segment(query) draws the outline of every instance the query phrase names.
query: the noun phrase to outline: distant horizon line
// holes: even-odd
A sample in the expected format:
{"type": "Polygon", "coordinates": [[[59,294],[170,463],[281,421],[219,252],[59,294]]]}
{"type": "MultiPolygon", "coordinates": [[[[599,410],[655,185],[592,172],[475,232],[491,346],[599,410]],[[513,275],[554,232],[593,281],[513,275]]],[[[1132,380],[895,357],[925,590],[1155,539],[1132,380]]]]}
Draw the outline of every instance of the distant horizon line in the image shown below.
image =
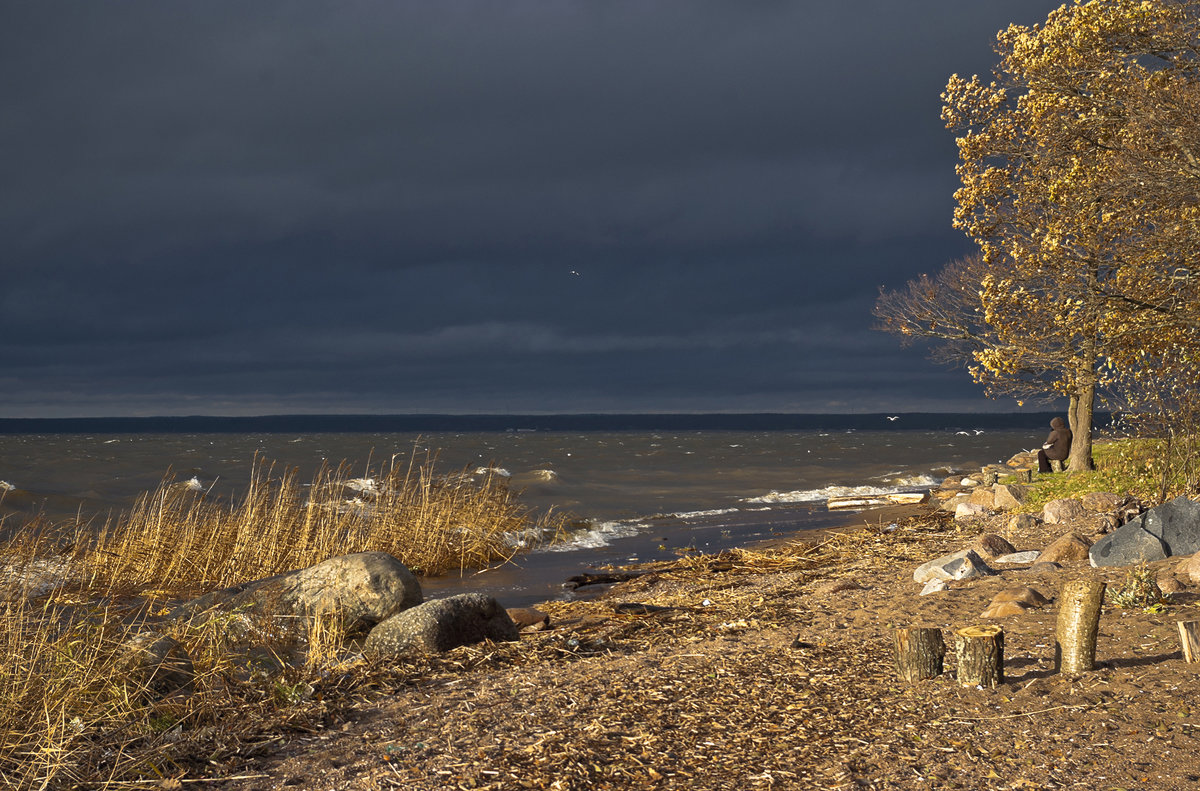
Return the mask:
{"type": "MultiPolygon", "coordinates": [[[[483,432],[526,431],[674,431],[885,430],[964,428],[984,429],[1039,428],[1062,411],[1040,412],[891,412],[817,413],[754,412],[738,413],[560,413],[500,414],[496,413],[324,414],[314,413],[247,416],[167,416],[0,418],[0,434],[69,433],[338,433],[483,432]]],[[[1097,413],[1097,426],[1105,422],[1109,413],[1097,413]]]]}

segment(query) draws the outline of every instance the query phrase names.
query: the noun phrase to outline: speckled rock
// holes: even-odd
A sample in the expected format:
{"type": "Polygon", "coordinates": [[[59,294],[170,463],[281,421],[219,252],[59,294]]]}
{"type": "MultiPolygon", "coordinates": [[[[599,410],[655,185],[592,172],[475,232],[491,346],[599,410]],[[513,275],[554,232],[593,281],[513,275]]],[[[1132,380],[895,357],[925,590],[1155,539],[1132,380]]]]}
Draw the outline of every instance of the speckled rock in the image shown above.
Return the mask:
{"type": "Polygon", "coordinates": [[[427,602],[388,618],[371,630],[363,646],[364,655],[379,657],[437,653],[487,640],[504,641],[519,641],[519,631],[505,610],[493,597],[477,593],[467,593],[427,602]]]}
{"type": "Polygon", "coordinates": [[[1048,562],[1060,564],[1086,560],[1092,543],[1089,539],[1076,533],[1067,533],[1055,540],[1042,551],[1036,562],[1039,563],[1048,562]]]}

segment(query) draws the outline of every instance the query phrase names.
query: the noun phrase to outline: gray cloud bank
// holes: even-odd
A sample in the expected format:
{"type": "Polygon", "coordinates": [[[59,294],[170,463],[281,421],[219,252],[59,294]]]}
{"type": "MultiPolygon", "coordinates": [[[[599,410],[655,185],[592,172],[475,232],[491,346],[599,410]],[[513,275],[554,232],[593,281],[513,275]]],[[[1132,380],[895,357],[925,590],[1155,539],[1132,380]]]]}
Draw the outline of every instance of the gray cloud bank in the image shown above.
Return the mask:
{"type": "Polygon", "coordinates": [[[989,70],[994,32],[1010,21],[1037,22],[1057,3],[924,0],[909,3],[477,2],[9,3],[0,30],[0,149],[5,152],[0,181],[0,416],[301,412],[676,411],[849,411],[1007,408],[981,400],[963,372],[945,372],[868,327],[877,285],[896,285],[968,249],[950,225],[954,143],[938,121],[939,93],[950,73],[989,70]]]}

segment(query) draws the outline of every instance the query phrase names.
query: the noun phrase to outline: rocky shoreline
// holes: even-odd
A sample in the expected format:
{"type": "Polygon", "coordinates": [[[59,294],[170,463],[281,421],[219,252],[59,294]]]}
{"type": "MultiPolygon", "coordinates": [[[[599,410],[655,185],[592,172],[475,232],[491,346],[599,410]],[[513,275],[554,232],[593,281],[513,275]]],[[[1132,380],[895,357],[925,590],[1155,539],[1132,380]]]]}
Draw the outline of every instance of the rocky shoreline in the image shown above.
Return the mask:
{"type": "MultiPolygon", "coordinates": [[[[544,603],[518,641],[481,643],[444,652],[376,663],[371,687],[348,700],[325,697],[325,723],[308,733],[283,733],[240,755],[222,783],[211,767],[202,770],[210,787],[257,790],[290,787],[339,789],[894,788],[1195,788],[1200,774],[1191,757],[1200,746],[1200,714],[1185,692],[1200,680],[1200,666],[1183,661],[1175,621],[1200,619],[1200,586],[1177,557],[1147,563],[1143,575],[1155,580],[1163,596],[1156,605],[1116,607],[1110,594],[1101,613],[1095,671],[1068,675],[1054,670],[1056,604],[1064,584],[1084,577],[1105,581],[1111,594],[1130,585],[1131,568],[1090,566],[1086,544],[1112,531],[1112,510],[1089,510],[1082,501],[1060,520],[984,512],[958,518],[938,506],[904,506],[857,513],[853,529],[831,531],[819,539],[648,564],[589,599],[544,603]],[[922,626],[951,631],[991,622],[1004,631],[1004,681],[992,689],[961,686],[956,677],[954,652],[947,654],[944,674],[912,684],[896,674],[893,641],[897,627],[922,626]],[[947,580],[940,591],[924,594],[913,572],[928,561],[971,549],[992,573],[947,580]],[[1036,592],[1012,608],[986,613],[1013,588],[1036,592]],[[1020,563],[999,562],[1010,550],[1028,553],[1020,563]]],[[[980,490],[960,483],[951,500],[980,490]]]]}

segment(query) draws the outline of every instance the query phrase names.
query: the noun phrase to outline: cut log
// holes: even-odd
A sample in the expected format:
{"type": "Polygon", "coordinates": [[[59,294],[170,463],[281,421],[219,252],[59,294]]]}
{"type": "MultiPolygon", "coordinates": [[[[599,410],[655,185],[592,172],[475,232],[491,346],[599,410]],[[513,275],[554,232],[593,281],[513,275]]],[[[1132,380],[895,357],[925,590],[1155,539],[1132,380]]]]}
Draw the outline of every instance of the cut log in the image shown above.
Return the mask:
{"type": "Polygon", "coordinates": [[[1099,618],[1106,585],[1100,579],[1082,578],[1067,582],[1063,587],[1060,597],[1056,631],[1055,665],[1058,672],[1072,674],[1094,670],[1099,618]]]}
{"type": "Polygon", "coordinates": [[[936,677],[943,672],[943,660],[945,652],[945,645],[940,629],[931,627],[912,627],[910,628],[897,628],[894,637],[896,670],[902,680],[909,682],[936,677]]]}
{"type": "Polygon", "coordinates": [[[965,686],[994,687],[1003,682],[1003,629],[995,624],[962,628],[955,632],[956,646],[958,657],[958,682],[965,686]]]}
{"type": "Polygon", "coordinates": [[[1180,637],[1184,660],[1189,663],[1197,662],[1200,658],[1200,621],[1177,621],[1180,637]]]}

